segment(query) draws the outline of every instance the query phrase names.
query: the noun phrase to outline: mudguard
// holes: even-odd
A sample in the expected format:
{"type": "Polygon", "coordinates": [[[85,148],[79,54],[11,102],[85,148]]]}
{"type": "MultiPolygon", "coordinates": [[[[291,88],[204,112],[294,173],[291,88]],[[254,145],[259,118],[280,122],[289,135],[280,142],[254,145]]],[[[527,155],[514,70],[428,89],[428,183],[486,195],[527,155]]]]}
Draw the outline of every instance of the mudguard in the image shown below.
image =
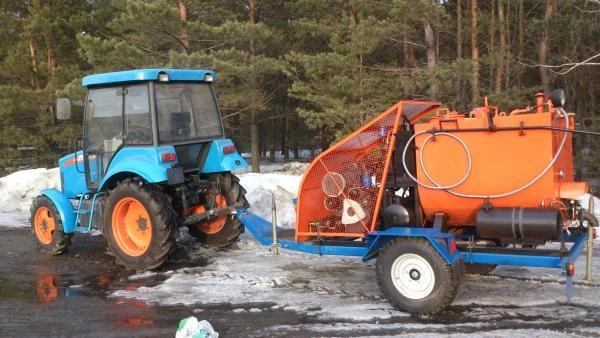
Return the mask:
{"type": "Polygon", "coordinates": [[[56,207],[60,215],[63,226],[63,231],[66,233],[73,233],[76,226],[75,221],[76,221],[76,217],[71,201],[67,197],[67,196],[60,191],[55,189],[45,189],[41,191],[41,194],[49,198],[53,203],[56,207]]]}
{"type": "Polygon", "coordinates": [[[167,181],[167,169],[171,167],[175,162],[161,162],[161,155],[164,153],[175,154],[175,150],[173,146],[162,146],[160,147],[139,147],[123,148],[114,156],[106,173],[99,185],[99,191],[104,191],[106,182],[116,175],[126,173],[130,173],[139,176],[149,183],[155,183],[167,181]]]}
{"type": "Polygon", "coordinates": [[[215,140],[211,143],[207,157],[201,172],[206,173],[224,172],[247,167],[248,163],[246,161],[235,149],[233,142],[229,139],[218,139],[220,140],[215,140]],[[225,153],[226,147],[234,147],[232,152],[228,153],[225,153]]]}

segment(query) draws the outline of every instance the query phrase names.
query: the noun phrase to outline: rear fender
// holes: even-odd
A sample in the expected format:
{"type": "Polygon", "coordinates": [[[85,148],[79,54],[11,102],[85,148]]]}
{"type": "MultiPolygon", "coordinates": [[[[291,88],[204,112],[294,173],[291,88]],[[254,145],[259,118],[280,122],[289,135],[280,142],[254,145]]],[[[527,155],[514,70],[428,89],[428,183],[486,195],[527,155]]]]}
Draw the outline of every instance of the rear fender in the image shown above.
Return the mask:
{"type": "Polygon", "coordinates": [[[462,258],[461,252],[454,250],[452,253],[449,248],[455,247],[453,243],[454,239],[454,235],[442,232],[435,228],[415,228],[393,227],[383,231],[377,231],[367,234],[368,249],[367,252],[363,257],[363,261],[367,261],[376,258],[383,247],[388,242],[396,238],[417,237],[426,238],[429,242],[449,265],[452,265],[462,258]]]}
{"type": "Polygon", "coordinates": [[[60,215],[63,227],[63,231],[66,233],[73,233],[75,229],[76,223],[75,225],[76,217],[73,207],[70,201],[65,194],[58,190],[54,189],[45,189],[41,191],[42,195],[43,195],[50,199],[56,207],[60,215]]]}
{"type": "Polygon", "coordinates": [[[174,146],[163,146],[161,147],[138,147],[124,148],[119,151],[111,161],[108,169],[99,186],[99,191],[104,191],[107,187],[107,183],[112,181],[113,177],[125,175],[127,176],[138,176],[150,183],[157,183],[167,181],[167,169],[171,168],[177,162],[162,162],[161,155],[165,153],[171,154],[175,154],[174,146]]]}
{"type": "Polygon", "coordinates": [[[224,148],[234,146],[233,142],[229,139],[212,140],[206,160],[201,170],[202,173],[210,173],[230,171],[248,167],[246,160],[235,150],[233,152],[226,154],[224,152],[224,148]]]}

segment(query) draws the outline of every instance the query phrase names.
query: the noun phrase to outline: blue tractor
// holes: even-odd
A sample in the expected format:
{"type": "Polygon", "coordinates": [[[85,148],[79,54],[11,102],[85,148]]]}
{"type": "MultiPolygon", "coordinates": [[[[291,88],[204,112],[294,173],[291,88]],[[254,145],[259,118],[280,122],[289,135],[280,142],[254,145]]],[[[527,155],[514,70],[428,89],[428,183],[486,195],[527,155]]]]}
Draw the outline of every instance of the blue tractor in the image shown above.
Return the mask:
{"type": "MultiPolygon", "coordinates": [[[[224,247],[235,241],[244,229],[236,215],[236,210],[247,206],[244,189],[240,186],[238,178],[231,174],[232,170],[247,167],[246,161],[240,156],[231,140],[225,138],[220,112],[212,86],[216,76],[211,70],[143,69],[92,75],[83,78],[82,85],[87,88],[81,148],[59,160],[61,190],[45,189],[34,199],[31,209],[31,221],[32,231],[41,250],[54,256],[68,251],[73,233],[101,229],[116,263],[137,271],[156,268],[166,261],[175,248],[175,238],[181,227],[188,227],[189,233],[203,243],[224,247]]],[[[59,119],[69,118],[71,105],[68,99],[58,99],[57,104],[57,115],[59,119]]]]}

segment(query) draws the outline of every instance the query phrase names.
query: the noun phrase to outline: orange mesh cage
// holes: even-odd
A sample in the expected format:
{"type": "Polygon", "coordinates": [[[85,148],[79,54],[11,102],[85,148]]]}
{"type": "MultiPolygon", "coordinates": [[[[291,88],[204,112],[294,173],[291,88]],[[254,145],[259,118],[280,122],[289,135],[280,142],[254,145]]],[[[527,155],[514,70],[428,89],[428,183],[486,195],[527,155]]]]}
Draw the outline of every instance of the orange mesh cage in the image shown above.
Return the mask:
{"type": "Polygon", "coordinates": [[[296,241],[304,241],[312,238],[329,237],[361,237],[375,229],[390,162],[394,148],[396,133],[400,128],[401,117],[412,123],[433,110],[439,107],[439,103],[412,101],[400,101],[350,135],[315,158],[307,170],[300,186],[298,197],[296,231],[296,241]]]}

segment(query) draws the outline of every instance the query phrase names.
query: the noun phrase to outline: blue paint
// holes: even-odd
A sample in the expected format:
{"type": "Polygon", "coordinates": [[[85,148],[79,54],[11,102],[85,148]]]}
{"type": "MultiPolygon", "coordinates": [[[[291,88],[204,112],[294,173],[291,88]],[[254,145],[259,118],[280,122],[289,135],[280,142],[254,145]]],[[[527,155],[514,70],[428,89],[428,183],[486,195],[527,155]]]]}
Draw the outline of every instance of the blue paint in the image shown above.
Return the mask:
{"type": "MultiPolygon", "coordinates": [[[[281,247],[286,249],[314,254],[325,255],[356,256],[361,257],[365,255],[367,251],[367,246],[321,245],[317,243],[302,243],[286,240],[280,240],[279,243],[281,247]]],[[[237,216],[244,225],[259,242],[261,244],[265,246],[269,246],[273,245],[272,234],[272,223],[254,214],[243,209],[238,209],[237,216]]],[[[283,230],[278,227],[277,232],[283,230]]]]}
{"type": "Polygon", "coordinates": [[[533,255],[502,253],[479,253],[463,251],[461,253],[467,263],[504,265],[536,267],[559,268],[566,269],[566,265],[570,262],[574,263],[582,251],[585,246],[586,234],[579,234],[568,237],[568,241],[574,243],[566,256],[562,257],[558,255],[533,255]]]}
{"type": "Polygon", "coordinates": [[[448,249],[451,245],[451,241],[455,238],[453,234],[445,233],[436,228],[419,228],[393,227],[382,231],[377,231],[367,234],[367,241],[369,244],[369,249],[367,253],[363,258],[363,261],[367,261],[376,258],[385,244],[392,239],[404,237],[417,237],[426,238],[444,259],[449,264],[453,264],[462,258],[462,255],[457,251],[451,254],[448,249]]]}
{"type": "Polygon", "coordinates": [[[73,233],[76,225],[76,217],[71,202],[64,193],[55,189],[45,189],[41,191],[41,194],[49,198],[57,208],[62,221],[63,229],[65,233],[73,233]]]}
{"type": "Polygon", "coordinates": [[[167,169],[178,162],[161,162],[161,155],[165,153],[175,154],[175,150],[173,146],[164,146],[156,147],[150,146],[148,147],[129,147],[123,148],[113,157],[105,175],[99,185],[99,191],[104,191],[107,182],[114,176],[123,173],[127,173],[139,176],[149,183],[157,183],[167,181],[167,169]]]}
{"type": "Polygon", "coordinates": [[[237,150],[232,153],[224,154],[223,148],[230,146],[234,146],[233,142],[229,139],[220,139],[212,141],[204,164],[201,170],[202,173],[212,173],[230,171],[237,169],[248,168],[248,164],[244,158],[237,152],[237,150]]]}
{"type": "Polygon", "coordinates": [[[78,194],[89,192],[86,185],[84,170],[83,155],[83,151],[78,151],[78,152],[67,155],[59,159],[59,168],[62,179],[62,191],[69,199],[76,198],[78,194]]]}
{"type": "Polygon", "coordinates": [[[133,70],[107,73],[97,74],[85,76],[82,80],[82,86],[86,87],[98,85],[106,85],[118,83],[141,81],[157,81],[159,73],[165,73],[169,76],[169,81],[204,81],[206,75],[212,75],[214,80],[216,80],[216,75],[214,71],[208,70],[168,69],[141,69],[137,70],[133,70]]]}

